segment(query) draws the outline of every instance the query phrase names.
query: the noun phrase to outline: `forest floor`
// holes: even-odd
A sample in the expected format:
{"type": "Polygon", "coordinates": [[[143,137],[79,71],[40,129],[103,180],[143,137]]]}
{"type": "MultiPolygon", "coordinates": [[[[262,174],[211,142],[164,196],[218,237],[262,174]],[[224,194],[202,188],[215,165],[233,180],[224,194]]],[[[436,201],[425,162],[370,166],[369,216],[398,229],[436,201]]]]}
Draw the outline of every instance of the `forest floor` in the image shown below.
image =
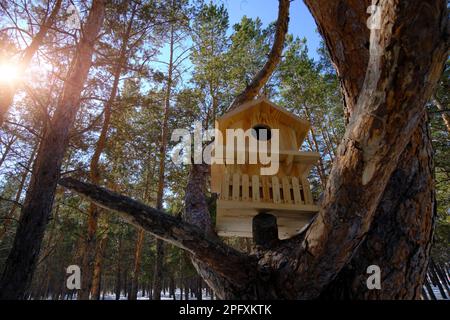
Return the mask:
{"type": "Polygon", "coordinates": [[[434,295],[436,296],[437,300],[450,300],[450,297],[443,297],[438,287],[433,285],[430,287],[432,287],[434,295]]]}
{"type": "MultiPolygon", "coordinates": [[[[161,291],[161,300],[186,300],[184,293],[182,299],[180,299],[181,293],[181,289],[176,289],[175,294],[175,299],[167,292],[161,291]]],[[[432,286],[433,292],[437,299],[438,300],[450,300],[450,297],[443,297],[438,287],[436,286],[432,286]]],[[[115,300],[116,297],[114,293],[109,292],[102,295],[101,300],[115,300]]],[[[150,300],[148,295],[143,296],[142,291],[138,291],[137,300],[150,300]]],[[[203,290],[202,300],[211,300],[211,296],[206,291],[206,289],[203,290]]],[[[188,300],[197,300],[196,296],[193,294],[189,294],[188,300]]],[[[127,296],[123,295],[120,296],[120,300],[127,300],[127,296]]],[[[74,296],[73,299],[76,300],[76,296],[74,296]]],[[[48,298],[51,299],[51,297],[48,298]]]]}

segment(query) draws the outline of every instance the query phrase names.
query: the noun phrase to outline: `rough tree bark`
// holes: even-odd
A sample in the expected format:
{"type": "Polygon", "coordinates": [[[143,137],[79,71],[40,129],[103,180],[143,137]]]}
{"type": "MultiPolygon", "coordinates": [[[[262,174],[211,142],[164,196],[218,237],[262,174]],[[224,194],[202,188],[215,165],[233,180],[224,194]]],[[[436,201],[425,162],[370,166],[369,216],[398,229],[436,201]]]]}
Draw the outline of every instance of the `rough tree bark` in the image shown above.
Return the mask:
{"type": "MultiPolygon", "coordinates": [[[[187,222],[183,222],[132,200],[97,187],[70,179],[63,179],[60,183],[113,210],[119,211],[133,223],[140,225],[146,230],[190,252],[198,271],[220,298],[254,299],[275,298],[294,299],[317,298],[351,260],[370,233],[377,235],[377,223],[382,223],[382,219],[371,224],[379,212],[380,203],[389,192],[391,177],[395,172],[401,177],[397,164],[408,147],[412,153],[427,149],[415,148],[411,141],[424,139],[423,132],[414,136],[425,115],[425,104],[431,96],[442,71],[448,51],[448,16],[446,2],[442,0],[415,0],[406,1],[386,0],[379,4],[381,22],[379,30],[372,30],[368,41],[367,72],[350,68],[353,61],[363,60],[357,50],[349,49],[342,44],[353,41],[360,36],[357,27],[345,23],[329,24],[320,22],[336,12],[353,15],[356,20],[366,21],[355,13],[364,3],[351,0],[334,1],[307,1],[328,44],[333,41],[339,44],[329,50],[333,56],[344,56],[348,65],[345,74],[340,74],[342,83],[349,82],[343,89],[349,115],[349,121],[344,138],[338,150],[317,217],[305,232],[287,240],[277,242],[269,248],[260,248],[250,255],[236,252],[202,229],[187,222]],[[334,31],[338,36],[326,39],[334,31]],[[313,3],[322,6],[314,9],[313,3]],[[363,82],[359,82],[361,71],[363,82]]],[[[401,220],[404,234],[394,238],[394,246],[403,250],[405,242],[409,246],[404,253],[408,258],[407,266],[426,254],[430,242],[421,236],[412,246],[404,237],[412,237],[415,233],[407,224],[411,219],[401,220]]],[[[208,221],[201,196],[191,203],[199,217],[191,222],[208,221]]],[[[432,206],[432,201],[417,207],[418,201],[401,202],[402,206],[420,210],[432,206]]],[[[423,268],[419,267],[407,274],[417,288],[423,268]]],[[[206,179],[207,173],[201,166],[192,166],[198,175],[194,179],[206,179]]],[[[429,195],[429,188],[419,189],[416,193],[429,195]]],[[[388,254],[384,259],[394,261],[398,256],[388,254]]],[[[422,234],[426,235],[432,226],[423,226],[422,234]]],[[[395,297],[394,291],[386,291],[387,297],[395,297]]],[[[425,176],[421,185],[426,185],[430,180],[425,176]]],[[[382,239],[389,245],[389,239],[383,238],[386,234],[380,233],[382,239]]],[[[416,171],[430,166],[419,164],[416,171]]],[[[203,181],[198,181],[197,190],[201,190],[203,181]]],[[[186,209],[188,218],[191,212],[186,209]]]]}
{"type": "Polygon", "coordinates": [[[78,181],[72,178],[63,178],[58,181],[60,185],[71,190],[78,192],[101,207],[116,211],[122,214],[126,221],[136,226],[140,226],[157,237],[165,240],[193,254],[201,260],[214,265],[217,273],[232,278],[237,276],[248,277],[242,273],[246,268],[244,267],[235,274],[228,274],[233,270],[231,266],[235,260],[239,263],[252,261],[252,259],[227,246],[214,235],[210,236],[206,236],[204,230],[197,226],[185,222],[174,216],[169,215],[162,211],[145,205],[140,202],[106,189],[91,184],[78,181]],[[227,259],[230,263],[223,263],[223,259],[227,259]]]}
{"type": "Polygon", "coordinates": [[[397,167],[391,177],[378,207],[371,227],[365,239],[348,265],[343,268],[334,281],[330,283],[320,297],[327,299],[419,299],[421,295],[422,285],[425,279],[428,262],[435,216],[435,208],[432,152],[427,123],[424,119],[414,133],[413,137],[401,156],[397,167]],[[381,290],[367,290],[367,267],[371,265],[379,265],[381,272],[381,290]]]}
{"type": "Polygon", "coordinates": [[[105,229],[101,238],[96,248],[94,262],[92,278],[91,295],[92,300],[100,300],[101,288],[102,269],[103,263],[103,259],[106,249],[108,241],[108,234],[107,232],[109,227],[107,221],[105,229]]]}
{"type": "MultiPolygon", "coordinates": [[[[426,121],[425,116],[420,122],[413,137],[404,151],[379,205],[374,220],[374,224],[362,246],[358,250],[348,267],[344,268],[335,281],[328,286],[327,292],[321,296],[325,298],[419,298],[421,285],[425,276],[423,272],[428,262],[429,248],[425,243],[431,238],[433,215],[433,169],[429,162],[432,155],[431,142],[426,131],[426,121]],[[382,282],[391,283],[381,289],[369,292],[363,279],[366,275],[366,267],[372,264],[378,264],[382,271],[382,282]],[[415,265],[407,266],[407,259],[399,260],[393,256],[393,250],[389,258],[382,255],[383,250],[373,250],[376,242],[377,248],[404,249],[397,251],[399,257],[403,253],[405,257],[412,257],[415,251],[415,265]],[[405,222],[410,231],[398,227],[399,222],[405,222]]],[[[357,106],[357,100],[363,85],[365,74],[369,61],[370,31],[367,25],[367,11],[370,1],[353,2],[305,1],[313,14],[325,39],[343,88],[347,117],[351,117],[357,106]],[[355,37],[349,37],[346,29],[360,30],[355,37]],[[342,32],[340,26],[345,26],[342,32]]],[[[423,6],[429,7],[428,3],[423,6]]]]}
{"type": "MultiPolygon", "coordinates": [[[[41,45],[48,31],[54,24],[57,16],[61,7],[62,0],[57,0],[53,9],[48,17],[43,22],[37,34],[33,38],[30,44],[24,51],[21,59],[18,65],[20,74],[26,70],[30,63],[32,58],[35,54],[41,45]]],[[[3,88],[0,91],[0,126],[2,126],[6,115],[13,101],[17,88],[16,84],[11,85],[13,86],[7,88],[3,88]]]]}
{"type": "Polygon", "coordinates": [[[86,23],[82,31],[82,36],[78,45],[76,53],[55,112],[48,129],[39,147],[24,205],[22,209],[18,227],[12,248],[5,264],[5,268],[0,281],[0,299],[24,299],[29,286],[36,264],[46,226],[50,217],[56,188],[60,174],[60,170],[69,138],[69,132],[73,124],[80,102],[80,96],[89,71],[95,42],[103,22],[105,7],[105,2],[101,0],[94,0],[86,23]]]}

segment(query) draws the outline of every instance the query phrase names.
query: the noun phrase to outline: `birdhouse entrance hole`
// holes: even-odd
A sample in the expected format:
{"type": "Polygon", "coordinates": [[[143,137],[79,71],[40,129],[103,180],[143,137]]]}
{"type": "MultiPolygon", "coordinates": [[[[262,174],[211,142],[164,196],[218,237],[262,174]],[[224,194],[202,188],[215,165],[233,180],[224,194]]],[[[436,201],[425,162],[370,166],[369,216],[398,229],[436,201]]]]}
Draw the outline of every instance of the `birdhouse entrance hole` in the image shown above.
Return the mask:
{"type": "Polygon", "coordinates": [[[258,124],[252,128],[255,131],[252,131],[253,136],[258,140],[264,141],[268,141],[271,140],[272,135],[271,133],[271,129],[269,126],[262,124],[258,124]]]}

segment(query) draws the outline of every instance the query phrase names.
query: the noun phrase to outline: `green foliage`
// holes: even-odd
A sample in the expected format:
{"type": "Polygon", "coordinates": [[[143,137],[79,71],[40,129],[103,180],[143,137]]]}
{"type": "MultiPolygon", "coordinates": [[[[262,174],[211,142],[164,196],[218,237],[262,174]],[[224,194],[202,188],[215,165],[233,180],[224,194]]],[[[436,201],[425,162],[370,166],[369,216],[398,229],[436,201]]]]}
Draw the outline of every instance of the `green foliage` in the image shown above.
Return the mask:
{"type": "Polygon", "coordinates": [[[450,254],[448,248],[450,241],[450,132],[450,128],[447,128],[443,120],[443,112],[436,107],[436,101],[441,104],[447,114],[450,114],[450,60],[447,60],[444,73],[441,78],[433,101],[429,105],[429,114],[431,134],[434,151],[435,178],[437,209],[437,218],[434,244],[432,248],[432,255],[435,260],[443,262],[450,262],[450,254]]]}

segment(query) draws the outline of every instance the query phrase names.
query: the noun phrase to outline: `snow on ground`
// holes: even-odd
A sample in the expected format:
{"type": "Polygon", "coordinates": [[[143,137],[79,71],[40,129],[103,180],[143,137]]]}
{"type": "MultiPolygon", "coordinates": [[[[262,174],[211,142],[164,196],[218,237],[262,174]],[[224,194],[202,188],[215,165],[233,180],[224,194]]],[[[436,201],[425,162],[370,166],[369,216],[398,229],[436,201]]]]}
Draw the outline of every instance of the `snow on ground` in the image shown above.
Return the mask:
{"type": "MultiPolygon", "coordinates": [[[[437,286],[432,286],[432,289],[437,300],[450,300],[450,296],[446,299],[442,296],[440,291],[437,286]]],[[[110,292],[102,296],[102,300],[115,300],[115,294],[110,292]]],[[[172,296],[171,298],[167,290],[165,294],[162,290],[161,295],[161,300],[174,300],[172,296]]],[[[142,291],[138,292],[137,300],[149,300],[148,295],[142,297],[142,291]]],[[[203,293],[202,298],[204,300],[211,300],[211,296],[206,294],[206,289],[203,289],[203,293]]],[[[181,290],[176,288],[175,294],[176,300],[180,300],[181,290]]],[[[125,295],[121,295],[119,300],[127,300],[127,297],[125,295]]],[[[197,300],[194,295],[189,295],[189,300],[197,300]]],[[[185,295],[183,294],[182,300],[185,300],[185,295]]],[[[76,300],[76,295],[74,295],[72,299],[76,300]]],[[[51,299],[51,297],[48,298],[51,299]]]]}
{"type": "Polygon", "coordinates": [[[436,297],[437,300],[450,300],[450,297],[446,297],[448,298],[446,299],[442,296],[440,291],[438,287],[436,286],[431,285],[433,292],[436,297]]]}
{"type": "MultiPolygon", "coordinates": [[[[169,292],[164,293],[162,290],[161,295],[161,300],[175,300],[169,294],[169,292]]],[[[101,300],[115,300],[116,297],[114,293],[108,293],[104,295],[104,299],[101,300]]],[[[137,296],[137,300],[149,300],[149,299],[148,295],[144,296],[142,296],[142,291],[139,291],[137,296]]],[[[204,300],[211,300],[211,296],[206,294],[206,289],[203,289],[203,293],[202,298],[204,300]]],[[[176,288],[175,293],[176,300],[181,300],[180,298],[181,294],[181,290],[176,288]]],[[[121,295],[119,300],[127,300],[127,296],[121,295]]],[[[191,295],[190,294],[189,299],[190,300],[197,300],[195,296],[191,295]]],[[[185,295],[183,294],[182,300],[185,300],[185,295]]]]}

